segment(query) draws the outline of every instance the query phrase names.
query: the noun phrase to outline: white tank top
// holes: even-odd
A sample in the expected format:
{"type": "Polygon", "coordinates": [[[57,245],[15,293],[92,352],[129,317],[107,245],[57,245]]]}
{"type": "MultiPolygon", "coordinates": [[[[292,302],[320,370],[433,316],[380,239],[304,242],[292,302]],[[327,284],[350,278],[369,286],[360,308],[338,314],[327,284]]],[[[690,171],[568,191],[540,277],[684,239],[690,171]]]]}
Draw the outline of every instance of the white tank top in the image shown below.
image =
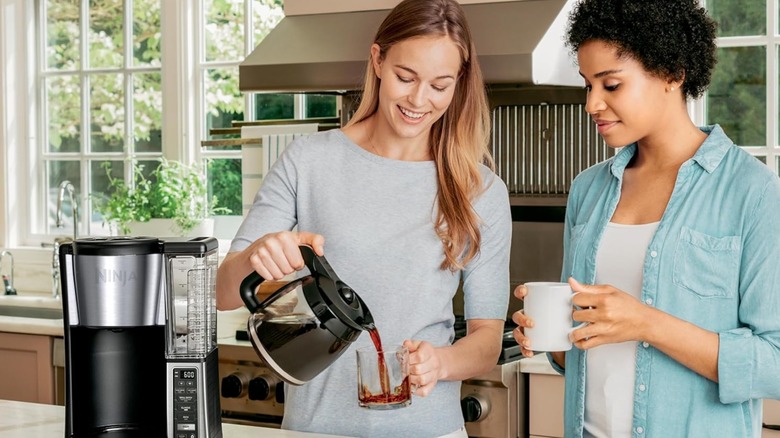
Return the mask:
{"type": "MultiPolygon", "coordinates": [[[[606,344],[587,350],[584,437],[611,438],[631,437],[634,393],[637,341],[614,344],[606,344]]],[[[609,222],[599,245],[596,260],[595,284],[609,284],[639,299],[641,295],[645,254],[658,226],[659,222],[637,225],[616,224],[609,222]]]]}

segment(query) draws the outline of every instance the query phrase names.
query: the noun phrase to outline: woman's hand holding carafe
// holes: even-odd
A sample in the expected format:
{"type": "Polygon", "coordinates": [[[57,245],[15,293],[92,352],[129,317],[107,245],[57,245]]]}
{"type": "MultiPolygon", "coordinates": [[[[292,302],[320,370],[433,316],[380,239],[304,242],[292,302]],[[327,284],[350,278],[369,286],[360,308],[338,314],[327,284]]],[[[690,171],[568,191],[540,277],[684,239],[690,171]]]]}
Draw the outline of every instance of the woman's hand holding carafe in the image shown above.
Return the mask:
{"type": "Polygon", "coordinates": [[[299,270],[305,266],[300,250],[298,245],[310,245],[317,255],[324,255],[324,239],[322,235],[306,232],[283,231],[264,235],[253,243],[245,250],[251,267],[266,280],[281,280],[287,275],[299,270]]]}

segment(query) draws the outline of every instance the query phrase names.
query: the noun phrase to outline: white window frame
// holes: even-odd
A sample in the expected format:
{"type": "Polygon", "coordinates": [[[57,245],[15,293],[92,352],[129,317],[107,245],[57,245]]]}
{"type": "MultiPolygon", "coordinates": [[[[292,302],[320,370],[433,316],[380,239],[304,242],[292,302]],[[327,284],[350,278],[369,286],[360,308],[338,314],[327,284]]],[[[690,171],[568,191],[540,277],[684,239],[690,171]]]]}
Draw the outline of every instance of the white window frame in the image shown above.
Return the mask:
{"type": "MultiPolygon", "coordinates": [[[[45,206],[36,204],[30,193],[37,193],[46,187],[45,174],[39,159],[44,148],[40,146],[43,129],[38,121],[44,120],[39,103],[38,63],[38,32],[36,2],[27,0],[0,0],[0,85],[3,91],[0,95],[0,149],[3,159],[0,165],[0,181],[4,181],[0,196],[0,248],[38,248],[52,242],[54,235],[36,232],[33,219],[41,224],[37,229],[43,229],[45,206]]],[[[203,104],[202,75],[204,66],[237,66],[239,62],[205,63],[202,40],[204,36],[203,1],[176,1],[162,0],[161,5],[161,29],[165,32],[161,43],[162,59],[162,155],[169,159],[176,159],[188,163],[199,162],[207,158],[240,158],[240,151],[202,150],[200,141],[208,138],[205,125],[205,108],[203,104]]],[[[254,113],[254,93],[246,92],[243,97],[245,101],[245,120],[252,120],[254,113]]],[[[299,95],[295,100],[295,118],[304,118],[305,96],[299,95]]],[[[251,36],[251,0],[245,2],[246,33],[251,36]]],[[[240,215],[216,218],[227,222],[234,232],[241,219],[240,215]]],[[[87,217],[88,193],[78,193],[82,215],[87,217]]],[[[255,43],[248,37],[245,41],[245,52],[250,53],[255,43]]],[[[84,180],[83,186],[88,187],[88,181],[84,180]]]]}
{"type": "Polygon", "coordinates": [[[33,2],[22,0],[0,0],[0,85],[3,91],[0,101],[0,144],[3,154],[3,161],[0,171],[3,183],[3,188],[0,202],[2,210],[0,221],[0,241],[3,247],[17,247],[27,242],[26,237],[31,229],[31,223],[22,219],[28,215],[20,215],[19,211],[39,214],[33,211],[29,194],[37,189],[37,178],[29,178],[36,173],[36,168],[31,150],[37,139],[35,129],[37,116],[36,103],[37,90],[35,88],[35,50],[36,32],[34,6],[33,2]]]}
{"type": "MultiPolygon", "coordinates": [[[[764,146],[742,145],[743,149],[753,155],[766,158],[766,163],[774,172],[778,172],[778,162],[780,158],[780,124],[778,120],[778,114],[780,110],[778,77],[780,78],[780,56],[777,49],[780,45],[780,30],[778,20],[778,8],[780,8],[780,0],[766,0],[767,31],[765,35],[720,37],[716,41],[718,48],[737,47],[765,47],[766,53],[766,141],[764,146]]],[[[689,107],[693,120],[699,125],[704,125],[707,119],[706,106],[707,93],[703,98],[691,103],[689,107]]],[[[702,5],[706,6],[706,1],[702,1],[702,5]]]]}

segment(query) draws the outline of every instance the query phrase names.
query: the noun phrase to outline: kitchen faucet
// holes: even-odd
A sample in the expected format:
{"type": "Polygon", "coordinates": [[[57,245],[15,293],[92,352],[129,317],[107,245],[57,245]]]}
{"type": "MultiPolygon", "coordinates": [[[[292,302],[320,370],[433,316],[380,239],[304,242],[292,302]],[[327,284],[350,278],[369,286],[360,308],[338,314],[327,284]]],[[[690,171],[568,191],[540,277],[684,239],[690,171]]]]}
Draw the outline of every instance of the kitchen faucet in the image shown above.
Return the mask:
{"type": "Polygon", "coordinates": [[[52,256],[52,298],[60,298],[60,288],[61,286],[60,281],[61,275],[60,270],[59,253],[59,249],[62,244],[74,241],[69,237],[56,237],[54,240],[52,256]]]}
{"type": "Polygon", "coordinates": [[[59,228],[63,227],[62,206],[66,191],[68,193],[68,197],[72,207],[73,219],[73,240],[77,239],[78,219],[78,204],[76,201],[75,188],[71,182],[67,180],[60,182],[57,200],[56,221],[56,227],[59,228]]]}
{"type": "Polygon", "coordinates": [[[10,276],[2,275],[3,280],[4,284],[5,295],[16,295],[16,291],[13,286],[14,272],[14,261],[13,256],[11,252],[4,249],[0,254],[0,271],[2,268],[2,260],[4,256],[10,257],[11,261],[10,265],[11,267],[10,272],[10,276]]]}

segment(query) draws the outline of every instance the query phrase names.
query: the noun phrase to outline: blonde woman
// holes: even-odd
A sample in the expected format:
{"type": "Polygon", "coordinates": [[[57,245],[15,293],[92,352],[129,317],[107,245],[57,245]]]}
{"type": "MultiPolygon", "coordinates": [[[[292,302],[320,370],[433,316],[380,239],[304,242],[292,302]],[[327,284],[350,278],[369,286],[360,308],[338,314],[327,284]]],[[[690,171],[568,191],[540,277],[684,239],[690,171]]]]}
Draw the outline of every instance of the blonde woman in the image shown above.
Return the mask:
{"type": "MultiPolygon", "coordinates": [[[[489,117],[483,81],[464,13],[455,0],[405,0],[392,10],[380,27],[370,48],[362,101],[350,123],[342,129],[315,134],[292,143],[270,171],[218,272],[218,305],[222,310],[240,306],[238,283],[253,270],[266,279],[280,279],[304,266],[298,245],[310,244],[318,254],[325,255],[341,279],[354,288],[370,309],[385,344],[405,344],[410,350],[410,380],[416,394],[411,406],[389,413],[362,409],[357,404],[355,358],[350,350],[312,381],[300,387],[286,386],[284,428],[352,436],[466,437],[460,406],[460,381],[487,371],[496,364],[508,302],[508,266],[511,220],[506,187],[491,170],[488,149],[489,117]],[[461,283],[463,287],[468,334],[454,343],[452,299],[461,283]]],[[[351,348],[372,345],[368,336],[361,336],[351,348]]]]}

